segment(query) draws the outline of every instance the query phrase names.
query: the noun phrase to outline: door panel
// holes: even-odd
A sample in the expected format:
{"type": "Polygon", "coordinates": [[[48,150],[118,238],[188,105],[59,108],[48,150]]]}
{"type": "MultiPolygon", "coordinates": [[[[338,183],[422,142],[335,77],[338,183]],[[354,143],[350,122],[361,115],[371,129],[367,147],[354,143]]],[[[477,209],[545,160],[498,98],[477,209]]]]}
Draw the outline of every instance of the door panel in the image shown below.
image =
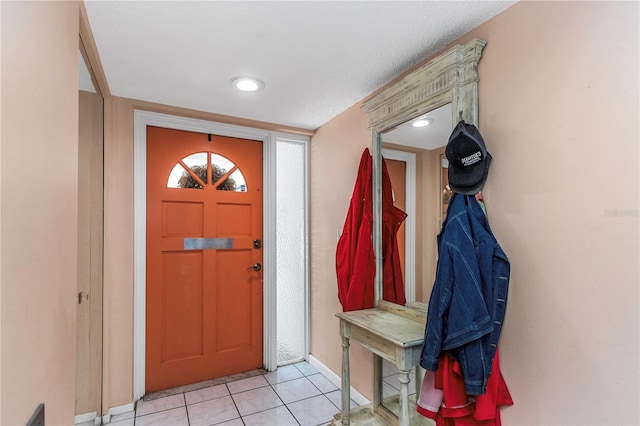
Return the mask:
{"type": "Polygon", "coordinates": [[[262,364],[262,272],[252,270],[252,265],[262,262],[262,249],[253,247],[253,240],[262,239],[262,143],[255,141],[153,127],[147,127],[147,270],[146,393],[259,368],[262,364]]]}
{"type": "Polygon", "coordinates": [[[253,304],[252,299],[251,273],[247,274],[247,269],[251,263],[251,252],[246,250],[231,252],[224,252],[219,254],[217,259],[218,265],[218,274],[217,281],[223,285],[218,286],[217,301],[218,315],[227,321],[216,323],[217,331],[217,351],[221,351],[250,346],[252,331],[251,327],[252,313],[250,308],[253,304]],[[227,283],[241,284],[235,287],[227,283]],[[227,303],[234,298],[236,303],[227,303]]]}
{"type": "Polygon", "coordinates": [[[199,236],[203,235],[204,202],[188,202],[162,201],[163,215],[163,237],[178,236],[199,236]]]}
{"type": "Polygon", "coordinates": [[[103,99],[98,93],[79,90],[78,176],[78,223],[77,236],[78,246],[76,332],[76,383],[75,414],[80,415],[95,412],[97,416],[101,416],[102,380],[103,326],[103,234],[104,230],[103,207],[104,186],[103,181],[103,99]]]}
{"type": "Polygon", "coordinates": [[[162,362],[174,361],[203,354],[203,337],[202,333],[203,305],[203,259],[202,252],[163,252],[163,274],[165,279],[162,281],[161,300],[162,338],[162,362]]]}

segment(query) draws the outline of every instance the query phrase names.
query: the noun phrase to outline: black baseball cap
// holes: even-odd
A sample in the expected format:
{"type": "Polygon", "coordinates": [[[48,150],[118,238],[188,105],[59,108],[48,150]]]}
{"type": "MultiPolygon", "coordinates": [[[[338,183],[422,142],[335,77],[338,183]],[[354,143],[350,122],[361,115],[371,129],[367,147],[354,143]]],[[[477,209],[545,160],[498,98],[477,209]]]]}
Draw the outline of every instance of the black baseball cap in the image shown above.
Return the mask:
{"type": "Polygon", "coordinates": [[[486,181],[492,157],[486,149],[483,138],[477,128],[471,124],[466,124],[462,119],[454,129],[445,148],[445,154],[449,162],[448,173],[449,185],[453,191],[467,195],[473,195],[480,191],[486,181]]]}

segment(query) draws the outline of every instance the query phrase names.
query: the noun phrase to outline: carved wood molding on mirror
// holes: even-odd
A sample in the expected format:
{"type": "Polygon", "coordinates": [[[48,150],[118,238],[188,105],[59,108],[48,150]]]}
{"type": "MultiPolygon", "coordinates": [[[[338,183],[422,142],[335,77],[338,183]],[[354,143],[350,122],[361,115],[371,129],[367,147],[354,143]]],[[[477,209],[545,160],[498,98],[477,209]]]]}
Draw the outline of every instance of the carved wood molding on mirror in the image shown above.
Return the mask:
{"type": "Polygon", "coordinates": [[[456,45],[404,77],[398,82],[367,100],[362,107],[369,119],[371,129],[380,132],[448,103],[453,103],[454,124],[461,119],[473,124],[477,125],[478,110],[477,103],[478,62],[486,42],[476,38],[464,45],[456,45]]]}
{"type": "Polygon", "coordinates": [[[382,230],[381,219],[382,215],[381,190],[381,148],[380,133],[442,106],[451,103],[452,121],[453,127],[462,119],[471,124],[478,125],[478,64],[486,41],[476,38],[462,45],[456,45],[412,71],[395,83],[382,90],[364,102],[362,108],[368,118],[372,133],[373,175],[373,197],[374,213],[373,241],[376,261],[375,296],[376,306],[382,295],[382,230]]]}

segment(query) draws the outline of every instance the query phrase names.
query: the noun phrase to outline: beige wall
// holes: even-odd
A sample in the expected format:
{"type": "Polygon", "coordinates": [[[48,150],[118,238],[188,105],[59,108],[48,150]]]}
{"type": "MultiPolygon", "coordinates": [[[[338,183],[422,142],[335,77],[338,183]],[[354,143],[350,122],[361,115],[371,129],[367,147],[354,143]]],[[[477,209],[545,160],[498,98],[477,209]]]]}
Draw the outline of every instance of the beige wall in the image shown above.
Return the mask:
{"type": "Polygon", "coordinates": [[[639,376],[638,210],[639,178],[639,2],[553,3],[523,3],[507,11],[472,34],[487,40],[487,49],[479,68],[480,127],[495,159],[485,193],[492,226],[513,265],[511,292],[502,343],[504,373],[518,405],[504,412],[507,424],[638,424],[639,376]]]}
{"type": "Polygon", "coordinates": [[[2,94],[2,138],[0,199],[2,207],[1,238],[1,269],[2,391],[0,423],[4,425],[26,424],[39,403],[45,402],[46,422],[52,425],[73,424],[75,396],[77,217],[78,193],[77,173],[78,167],[78,2],[1,2],[2,94]]]}
{"type": "MultiPolygon", "coordinates": [[[[502,369],[516,405],[502,410],[505,425],[533,425],[638,424],[639,376],[638,162],[639,156],[639,4],[635,2],[520,2],[457,41],[462,43],[476,36],[488,41],[479,66],[480,129],[494,159],[484,192],[493,231],[512,262],[512,279],[505,327],[500,341],[502,369]]],[[[366,119],[357,105],[320,128],[312,141],[311,161],[312,179],[312,354],[336,372],[340,372],[340,342],[335,314],[340,308],[337,298],[334,261],[336,228],[344,221],[360,151],[369,144],[366,119]],[[331,164],[332,185],[326,183],[327,164],[331,164]]],[[[369,356],[353,344],[351,353],[355,388],[369,395],[369,356]]]]}
{"type": "Polygon", "coordinates": [[[105,102],[105,130],[104,175],[105,188],[104,281],[104,323],[103,410],[131,403],[133,399],[133,271],[134,264],[133,237],[134,226],[133,185],[133,112],[125,99],[112,97],[105,102]]]}
{"type": "MultiPolygon", "coordinates": [[[[340,376],[341,342],[339,334],[339,322],[334,315],[342,310],[338,298],[335,263],[335,248],[345,220],[356,177],[358,165],[364,148],[370,147],[370,135],[366,117],[357,104],[318,129],[311,142],[310,163],[310,269],[311,282],[310,297],[310,328],[311,353],[340,376]]],[[[370,364],[359,362],[367,356],[366,351],[356,344],[351,344],[351,384],[365,395],[370,378],[370,364]]]]}

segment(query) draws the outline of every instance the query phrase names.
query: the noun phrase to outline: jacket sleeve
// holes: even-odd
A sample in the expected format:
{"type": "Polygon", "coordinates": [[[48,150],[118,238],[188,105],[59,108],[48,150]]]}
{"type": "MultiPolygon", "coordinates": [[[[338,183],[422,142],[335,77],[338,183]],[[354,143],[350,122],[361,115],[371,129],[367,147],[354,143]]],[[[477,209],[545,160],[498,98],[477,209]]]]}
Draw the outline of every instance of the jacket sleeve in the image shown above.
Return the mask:
{"type": "Polygon", "coordinates": [[[452,265],[449,251],[445,249],[440,249],[437,266],[435,282],[432,290],[428,305],[424,344],[420,363],[423,368],[430,371],[436,371],[438,367],[438,362],[442,348],[443,337],[445,333],[445,319],[448,312],[448,307],[451,297],[451,292],[453,281],[452,265]]]}

